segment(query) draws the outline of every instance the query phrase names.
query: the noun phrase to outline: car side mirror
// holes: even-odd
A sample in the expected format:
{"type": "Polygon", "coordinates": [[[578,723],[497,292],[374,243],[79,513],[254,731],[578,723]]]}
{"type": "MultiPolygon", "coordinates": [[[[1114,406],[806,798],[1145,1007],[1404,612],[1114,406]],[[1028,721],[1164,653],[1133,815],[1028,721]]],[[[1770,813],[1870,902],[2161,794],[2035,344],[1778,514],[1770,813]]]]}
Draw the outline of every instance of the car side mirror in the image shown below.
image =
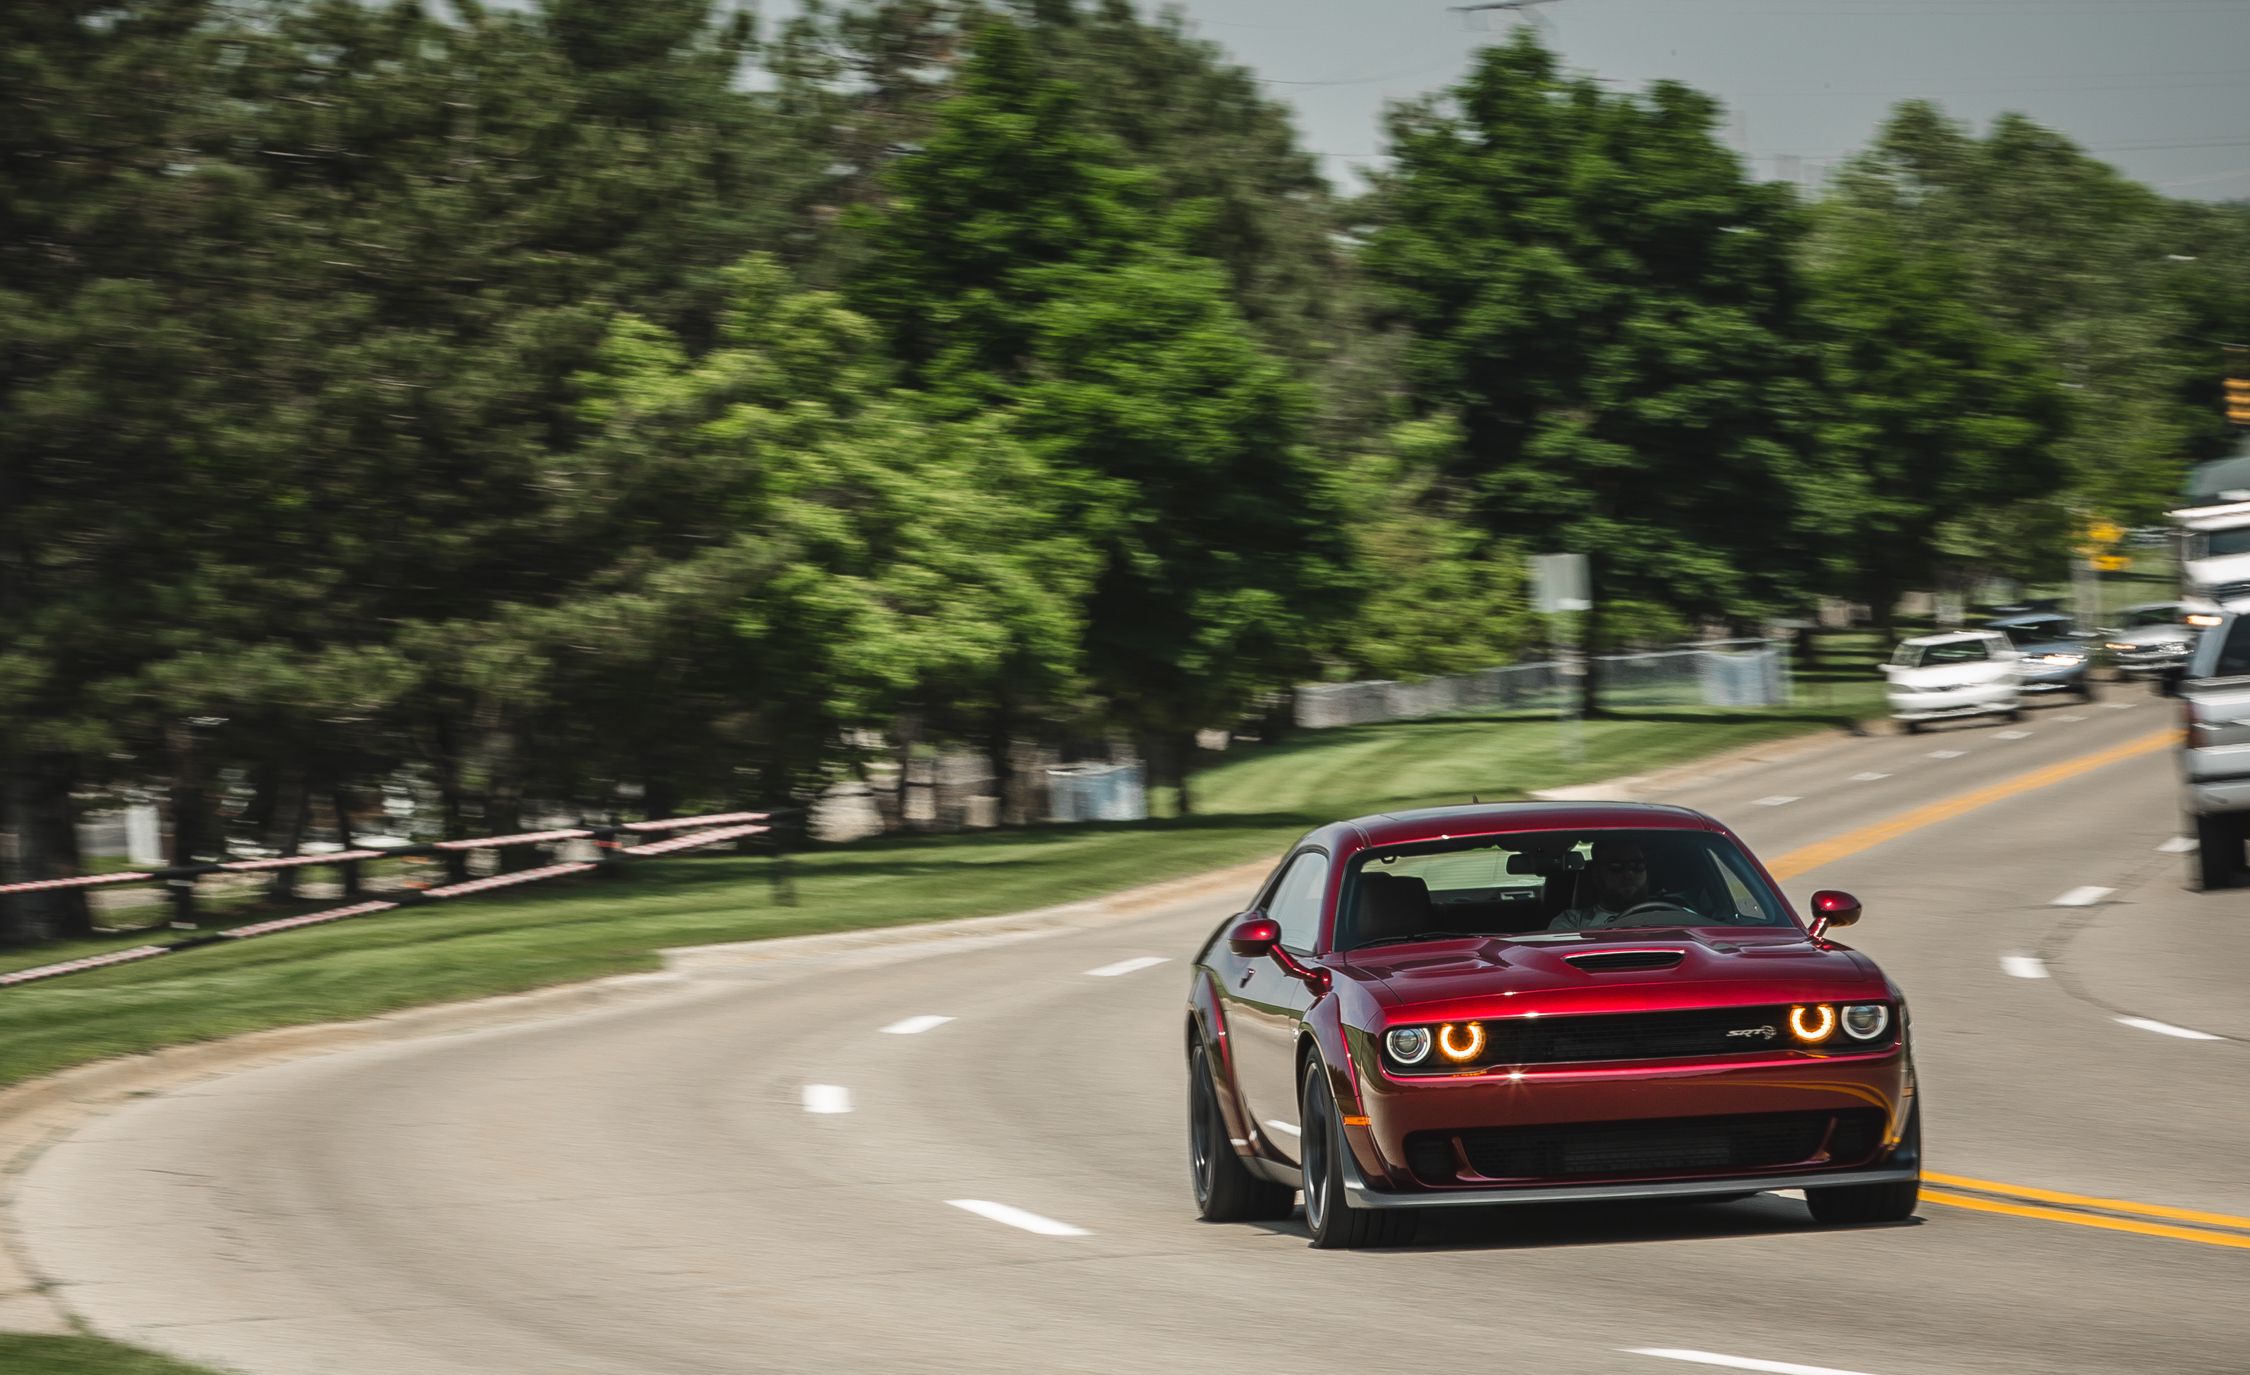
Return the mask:
{"type": "Polygon", "coordinates": [[[1812,906],[1814,915],[1813,934],[1818,936],[1833,928],[1853,925],[1859,920],[1863,909],[1858,899],[1849,893],[1838,890],[1818,890],[1812,896],[1812,906]]]}
{"type": "Polygon", "coordinates": [[[1230,931],[1228,938],[1229,949],[1238,957],[1249,959],[1269,955],[1278,944],[1281,932],[1277,922],[1260,914],[1250,914],[1230,931]]]}

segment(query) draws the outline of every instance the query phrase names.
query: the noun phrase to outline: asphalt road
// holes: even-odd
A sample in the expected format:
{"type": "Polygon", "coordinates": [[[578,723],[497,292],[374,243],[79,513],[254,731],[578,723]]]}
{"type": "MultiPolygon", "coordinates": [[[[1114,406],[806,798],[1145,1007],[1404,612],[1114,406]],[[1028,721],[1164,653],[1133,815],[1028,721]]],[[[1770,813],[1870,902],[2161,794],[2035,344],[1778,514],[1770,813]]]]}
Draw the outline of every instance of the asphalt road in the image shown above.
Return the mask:
{"type": "Polygon", "coordinates": [[[2169,754],[2150,747],[2173,711],[2136,687],[2099,704],[2042,706],[2019,726],[1976,724],[1838,743],[1683,787],[1673,796],[1730,820],[1803,898],[1816,886],[1854,890],[1868,911],[1849,939],[1884,963],[1913,999],[1931,1171],[1987,1184],[1932,1192],[1917,1223],[1868,1229],[1817,1229],[1788,1197],[1696,1205],[1497,1209],[1436,1218],[1411,1250],[1314,1253],[1299,1223],[1209,1227],[1193,1220],[1186,1177],[1179,1025],[1189,957],[1230,904],[1210,900],[1038,939],[924,950],[888,963],[765,967],[697,975],[660,1000],[570,1019],[327,1056],[230,1076],[129,1106],[56,1145],[21,1183],[17,1216],[35,1262],[98,1331],[257,1375],[474,1375],[790,1371],[1524,1370],[1663,1374],[1699,1351],[1757,1370],[2244,1372],[2250,1363],[2250,892],[2185,893],[2169,754]]]}

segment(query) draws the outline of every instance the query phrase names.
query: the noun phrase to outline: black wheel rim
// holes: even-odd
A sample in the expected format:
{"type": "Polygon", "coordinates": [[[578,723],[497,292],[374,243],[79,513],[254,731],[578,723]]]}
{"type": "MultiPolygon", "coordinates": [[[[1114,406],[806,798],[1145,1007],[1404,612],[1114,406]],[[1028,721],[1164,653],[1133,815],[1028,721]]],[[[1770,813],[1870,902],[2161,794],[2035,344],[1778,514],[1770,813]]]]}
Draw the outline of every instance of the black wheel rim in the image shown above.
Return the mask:
{"type": "Polygon", "coordinates": [[[1330,1202],[1328,1185],[1330,1137],[1324,1105],[1317,1091],[1308,1095],[1302,1130],[1302,1157],[1307,1223],[1317,1233],[1325,1223],[1330,1202]]]}
{"type": "Polygon", "coordinates": [[[1199,1206],[1207,1203],[1210,1196],[1214,1163],[1212,1118],[1215,1114],[1215,1100],[1204,1061],[1199,1053],[1193,1066],[1190,1091],[1190,1122],[1191,1168],[1196,1199],[1199,1206]]]}

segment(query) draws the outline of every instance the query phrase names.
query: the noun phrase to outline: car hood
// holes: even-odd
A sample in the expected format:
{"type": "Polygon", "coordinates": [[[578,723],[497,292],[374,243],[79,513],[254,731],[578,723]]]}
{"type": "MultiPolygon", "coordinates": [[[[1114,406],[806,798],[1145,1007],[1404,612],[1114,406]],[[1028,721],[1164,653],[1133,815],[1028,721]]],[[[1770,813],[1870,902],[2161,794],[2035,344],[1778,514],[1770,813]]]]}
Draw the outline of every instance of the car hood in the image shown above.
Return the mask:
{"type": "Polygon", "coordinates": [[[1815,940],[1796,928],[1728,928],[1533,932],[1522,936],[1467,937],[1359,950],[1342,957],[1399,1020],[1651,1010],[1887,997],[1885,980],[1873,963],[1845,946],[1815,940]],[[1621,956],[1676,954],[1680,959],[1662,968],[1599,968],[1621,956]]]}

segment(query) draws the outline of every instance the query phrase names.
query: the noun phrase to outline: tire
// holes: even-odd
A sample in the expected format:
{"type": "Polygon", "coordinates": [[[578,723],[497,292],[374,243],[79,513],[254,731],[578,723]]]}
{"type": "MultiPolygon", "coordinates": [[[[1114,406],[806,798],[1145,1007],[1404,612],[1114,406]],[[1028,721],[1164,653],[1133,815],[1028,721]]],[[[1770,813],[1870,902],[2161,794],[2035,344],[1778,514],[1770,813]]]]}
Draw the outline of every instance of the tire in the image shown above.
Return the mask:
{"type": "Polygon", "coordinates": [[[1312,1246],[1317,1249],[1351,1249],[1402,1245],[1411,1241],[1419,1218],[1411,1211],[1353,1208],[1344,1185],[1342,1153],[1349,1150],[1323,1067],[1316,1057],[1306,1064],[1301,1090],[1302,1161],[1305,1186],[1305,1215],[1312,1246]]]}
{"type": "Polygon", "coordinates": [[[2090,703],[2098,699],[2098,690],[2092,675],[2088,673],[2080,679],[2077,690],[2078,694],[2083,701],[2090,703]]]}
{"type": "Polygon", "coordinates": [[[1920,734],[1924,723],[1916,720],[1907,720],[1900,723],[1904,733],[1910,735],[1920,734]]]}
{"type": "Polygon", "coordinates": [[[1189,1070],[1189,1159],[1194,1198],[1199,1216],[1208,1223],[1284,1219],[1294,1211],[1294,1190],[1252,1175],[1231,1146],[1203,1044],[1198,1040],[1191,1055],[1189,1070]]]}
{"type": "Polygon", "coordinates": [[[2214,891],[2231,887],[2243,859],[2243,831],[2238,817],[2233,814],[2202,814],[2192,817],[2192,827],[2198,848],[2189,856],[2189,879],[2191,887],[2201,891],[2214,891]]]}
{"type": "Polygon", "coordinates": [[[2024,718],[2024,710],[2019,700],[2004,711],[2003,718],[2010,722],[2021,722],[2024,718]]]}
{"type": "MultiPolygon", "coordinates": [[[[1828,1225],[1855,1225],[1898,1222],[1915,1215],[1919,1197],[1919,1177],[1909,1181],[1839,1186],[1805,1190],[1806,1204],[1814,1221],[1828,1225]]],[[[1915,1159],[1919,1162],[1921,1133],[1918,1098],[1903,1146],[1911,1145],[1915,1159]]]]}

